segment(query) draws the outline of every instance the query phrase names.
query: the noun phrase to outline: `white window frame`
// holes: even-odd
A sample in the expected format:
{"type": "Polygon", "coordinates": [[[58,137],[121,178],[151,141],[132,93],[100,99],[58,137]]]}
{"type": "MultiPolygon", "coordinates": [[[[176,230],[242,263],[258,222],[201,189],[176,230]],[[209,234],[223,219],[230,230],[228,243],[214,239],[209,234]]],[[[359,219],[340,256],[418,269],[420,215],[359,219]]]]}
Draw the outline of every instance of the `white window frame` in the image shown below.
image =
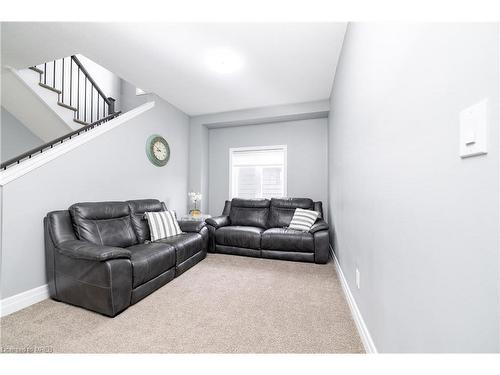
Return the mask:
{"type": "Polygon", "coordinates": [[[258,151],[277,150],[281,150],[284,154],[284,158],[283,189],[283,196],[286,197],[287,195],[287,145],[272,145],[268,146],[261,146],[241,147],[229,148],[229,185],[228,192],[229,200],[233,199],[233,180],[233,152],[258,151]]]}

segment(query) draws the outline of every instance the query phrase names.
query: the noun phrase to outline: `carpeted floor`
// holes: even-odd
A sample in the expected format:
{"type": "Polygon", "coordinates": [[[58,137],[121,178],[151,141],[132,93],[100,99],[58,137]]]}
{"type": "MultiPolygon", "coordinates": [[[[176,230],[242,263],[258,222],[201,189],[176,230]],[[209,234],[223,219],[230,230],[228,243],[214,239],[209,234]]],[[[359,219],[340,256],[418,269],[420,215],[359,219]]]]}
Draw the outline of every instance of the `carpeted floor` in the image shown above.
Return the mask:
{"type": "Polygon", "coordinates": [[[36,347],[46,351],[84,353],[144,352],[149,353],[361,353],[363,348],[342,291],[333,263],[322,265],[215,254],[209,254],[206,259],[182,275],[114,318],[110,318],[79,308],[50,300],[43,301],[1,319],[1,347],[8,350],[36,347]]]}

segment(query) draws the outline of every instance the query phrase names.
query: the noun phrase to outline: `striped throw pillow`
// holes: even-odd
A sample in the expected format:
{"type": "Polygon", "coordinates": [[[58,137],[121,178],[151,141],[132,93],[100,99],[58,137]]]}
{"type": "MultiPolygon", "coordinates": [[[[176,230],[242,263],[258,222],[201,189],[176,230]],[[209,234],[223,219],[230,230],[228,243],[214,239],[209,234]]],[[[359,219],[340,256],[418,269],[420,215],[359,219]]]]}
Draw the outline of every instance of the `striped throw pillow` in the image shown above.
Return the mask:
{"type": "Polygon", "coordinates": [[[301,231],[309,231],[316,220],[319,214],[319,213],[315,211],[302,209],[300,208],[296,208],[292,219],[288,228],[301,231]]]}
{"type": "Polygon", "coordinates": [[[149,225],[151,237],[151,241],[156,241],[165,238],[177,235],[182,233],[174,213],[173,211],[170,211],[166,211],[154,212],[145,212],[145,217],[147,220],[149,225]]]}

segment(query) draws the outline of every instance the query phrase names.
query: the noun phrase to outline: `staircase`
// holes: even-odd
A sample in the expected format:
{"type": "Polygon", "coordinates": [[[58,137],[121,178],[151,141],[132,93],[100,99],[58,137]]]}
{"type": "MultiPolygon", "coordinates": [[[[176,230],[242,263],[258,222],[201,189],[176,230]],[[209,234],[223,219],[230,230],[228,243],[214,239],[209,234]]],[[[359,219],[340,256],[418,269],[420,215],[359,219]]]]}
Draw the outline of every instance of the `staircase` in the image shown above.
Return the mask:
{"type": "MultiPolygon", "coordinates": [[[[65,113],[61,116],[68,126],[68,130],[72,131],[24,153],[0,164],[0,170],[5,170],[9,167],[17,164],[59,144],[119,116],[121,112],[115,110],[115,99],[106,96],[77,57],[75,55],[30,67],[25,72],[32,71],[38,73],[38,86],[49,92],[57,94],[57,100],[54,95],[54,106],[63,108],[71,114],[69,116],[65,113]]],[[[26,80],[22,75],[22,71],[18,71],[19,78],[26,80]]],[[[41,92],[37,94],[47,100],[46,95],[41,92]]]]}

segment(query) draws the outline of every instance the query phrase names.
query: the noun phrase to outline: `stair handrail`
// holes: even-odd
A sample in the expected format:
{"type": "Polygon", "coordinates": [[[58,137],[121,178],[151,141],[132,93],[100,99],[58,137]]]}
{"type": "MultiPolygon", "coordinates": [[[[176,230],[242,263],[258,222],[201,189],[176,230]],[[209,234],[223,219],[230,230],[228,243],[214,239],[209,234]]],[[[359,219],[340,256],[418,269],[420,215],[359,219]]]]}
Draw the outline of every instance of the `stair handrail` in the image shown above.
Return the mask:
{"type": "Polygon", "coordinates": [[[83,125],[87,125],[93,122],[95,116],[97,120],[115,112],[115,99],[106,95],[76,55],[71,55],[70,57],[57,59],[37,66],[30,66],[29,69],[39,73],[39,86],[58,93],[58,105],[74,111],[74,121],[83,125]],[[51,77],[49,75],[50,68],[52,66],[51,77]],[[86,121],[88,116],[90,116],[90,121],[86,121]],[[89,91],[86,86],[90,87],[89,91]],[[69,60],[69,64],[65,63],[69,60]],[[69,95],[69,103],[67,99],[69,95]]]}
{"type": "MultiPolygon", "coordinates": [[[[112,98],[108,98],[100,88],[89,73],[88,72],[80,61],[76,56],[77,55],[72,55],[71,58],[74,62],[80,69],[86,77],[95,88],[96,90],[104,100],[110,107],[114,104],[114,100],[109,100],[112,98]]],[[[114,111],[109,111],[112,112],[114,111]]]]}
{"type": "Polygon", "coordinates": [[[0,170],[5,170],[10,166],[17,164],[61,143],[91,129],[120,115],[121,111],[115,111],[115,99],[106,95],[89,73],[76,55],[71,55],[69,62],[69,88],[69,103],[66,102],[64,94],[68,92],[65,88],[65,61],[69,58],[64,58],[43,64],[43,70],[34,65],[28,68],[40,74],[39,85],[58,94],[58,99],[57,104],[74,111],[74,121],[83,125],[82,127],[34,148],[23,153],[0,164],[0,170]],[[47,64],[52,64],[53,68],[52,75],[52,85],[47,79],[47,64]],[[90,84],[90,114],[88,113],[87,102],[88,97],[87,92],[87,80],[90,84]],[[56,79],[56,61],[61,61],[61,70],[58,78],[56,79]],[[75,85],[76,91],[76,106],[73,106],[72,98],[73,90],[73,84],[75,85]],[[83,75],[84,85],[80,91],[80,73],[83,75]],[[80,98],[84,94],[82,109],[80,106],[80,98]],[[101,99],[103,100],[102,105],[102,114],[99,108],[99,104],[101,99]],[[73,74],[73,62],[76,66],[77,72],[73,74]],[[74,84],[73,76],[76,78],[77,82],[74,84]],[[98,93],[95,97],[93,89],[98,93]],[[87,115],[91,117],[87,123],[87,115]],[[80,115],[83,110],[83,120],[80,115]],[[60,87],[57,87],[57,83],[60,83],[60,87]],[[96,103],[93,98],[97,98],[96,103]],[[93,121],[95,117],[97,121],[93,121]]]}
{"type": "Polygon", "coordinates": [[[18,164],[25,159],[30,159],[34,156],[43,152],[47,149],[52,148],[58,144],[62,144],[66,140],[70,139],[81,134],[81,133],[86,132],[97,126],[114,118],[120,115],[122,111],[117,111],[103,118],[81,128],[66,134],[60,137],[46,143],[40,146],[34,148],[4,162],[0,164],[0,170],[6,170],[10,165],[18,164]]]}

